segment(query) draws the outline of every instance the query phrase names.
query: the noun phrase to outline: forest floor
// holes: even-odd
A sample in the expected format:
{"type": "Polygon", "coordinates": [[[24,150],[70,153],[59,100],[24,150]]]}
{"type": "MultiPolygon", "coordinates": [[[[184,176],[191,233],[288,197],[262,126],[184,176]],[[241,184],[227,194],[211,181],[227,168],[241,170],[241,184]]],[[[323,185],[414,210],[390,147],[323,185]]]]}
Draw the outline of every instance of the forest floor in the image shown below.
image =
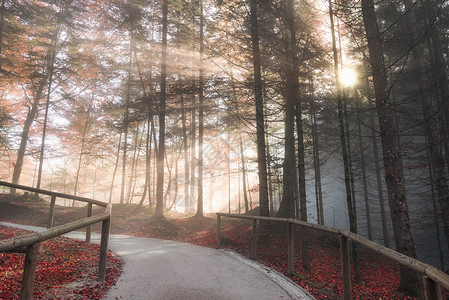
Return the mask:
{"type": "MultiPolygon", "coordinates": [[[[167,213],[164,221],[154,222],[151,218],[151,210],[147,207],[138,207],[134,204],[113,204],[111,233],[180,241],[212,248],[216,248],[216,219],[214,214],[200,218],[178,213],[167,213]]],[[[339,244],[336,238],[314,231],[307,231],[311,270],[307,271],[302,268],[300,255],[296,255],[294,275],[289,277],[318,299],[341,299],[342,291],[339,244]]],[[[360,248],[360,264],[361,282],[353,286],[353,299],[419,299],[397,291],[399,284],[399,265],[366,249],[360,248]]],[[[121,271],[121,260],[111,252],[108,264],[108,278],[102,286],[87,284],[84,277],[80,281],[80,274],[71,277],[64,264],[60,262],[45,262],[46,268],[52,268],[51,272],[61,272],[61,275],[53,275],[48,277],[62,278],[52,289],[57,295],[45,293],[45,289],[39,289],[35,295],[42,299],[64,298],[64,295],[77,295],[81,297],[100,299],[106,289],[115,283],[121,271]],[[84,283],[84,285],[69,284],[70,281],[84,283]]],[[[0,194],[0,221],[46,227],[49,208],[48,202],[20,197],[13,198],[0,194]]],[[[285,226],[274,225],[269,238],[259,242],[257,250],[257,262],[268,266],[283,274],[287,274],[287,245],[285,237],[285,226]]],[[[222,225],[222,247],[231,249],[249,258],[252,222],[224,218],[222,225]]],[[[7,278],[0,278],[0,298],[5,297],[2,293],[12,291],[10,284],[16,284],[19,291],[23,257],[18,254],[0,254],[0,270],[9,269],[7,278]],[[10,258],[13,255],[21,258],[10,258]]],[[[54,224],[58,225],[84,217],[87,211],[85,207],[73,207],[56,206],[54,224]]],[[[76,244],[75,249],[64,247],[65,251],[71,252],[69,261],[78,256],[72,252],[82,248],[88,257],[87,262],[95,266],[94,254],[98,253],[98,246],[73,241],[63,238],[56,243],[76,244]]],[[[449,293],[444,291],[443,299],[449,299],[449,293]]],[[[43,281],[47,280],[44,272],[39,278],[43,281]]],[[[99,231],[101,225],[95,225],[93,231],[99,231]]],[[[296,244],[298,254],[300,251],[299,238],[296,244]]],[[[6,233],[0,231],[0,238],[5,238],[6,233]]],[[[94,214],[101,212],[100,208],[94,210],[94,214]]],[[[75,266],[74,269],[81,270],[82,266],[75,266]]]]}

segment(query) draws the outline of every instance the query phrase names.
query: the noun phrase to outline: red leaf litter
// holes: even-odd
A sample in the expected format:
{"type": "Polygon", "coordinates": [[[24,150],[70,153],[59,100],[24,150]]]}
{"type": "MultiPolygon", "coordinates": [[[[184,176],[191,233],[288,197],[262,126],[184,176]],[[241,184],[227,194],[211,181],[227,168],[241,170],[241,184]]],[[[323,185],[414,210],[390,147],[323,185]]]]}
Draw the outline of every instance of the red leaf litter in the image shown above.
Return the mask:
{"type": "MultiPolygon", "coordinates": [[[[295,268],[296,274],[290,278],[318,299],[340,299],[343,295],[339,248],[334,246],[330,243],[317,242],[309,240],[309,249],[311,272],[306,272],[301,265],[299,241],[296,242],[295,255],[295,268]]],[[[418,299],[418,298],[405,295],[397,291],[399,284],[399,265],[390,260],[367,249],[360,249],[360,270],[362,279],[360,284],[352,285],[352,299],[418,299]]],[[[287,241],[283,238],[271,237],[268,245],[258,245],[257,252],[258,262],[272,268],[285,275],[287,274],[287,241]]],[[[231,249],[247,257],[250,255],[252,227],[248,225],[237,225],[222,229],[222,236],[226,237],[222,242],[222,247],[231,249]]],[[[216,230],[214,229],[203,233],[192,242],[197,245],[216,248],[216,230]]],[[[443,290],[443,299],[449,299],[448,291],[443,290]]]]}
{"type": "MultiPolygon", "coordinates": [[[[109,251],[107,259],[105,282],[97,282],[99,255],[99,245],[87,243],[63,237],[57,238],[43,242],[43,252],[39,254],[37,263],[33,299],[101,299],[109,288],[115,284],[122,271],[123,260],[113,252],[109,251]]],[[[0,253],[0,295],[0,299],[19,299],[25,254],[15,253],[0,253]]],[[[0,226],[0,239],[5,239],[29,233],[28,231],[8,227],[0,226]]]]}

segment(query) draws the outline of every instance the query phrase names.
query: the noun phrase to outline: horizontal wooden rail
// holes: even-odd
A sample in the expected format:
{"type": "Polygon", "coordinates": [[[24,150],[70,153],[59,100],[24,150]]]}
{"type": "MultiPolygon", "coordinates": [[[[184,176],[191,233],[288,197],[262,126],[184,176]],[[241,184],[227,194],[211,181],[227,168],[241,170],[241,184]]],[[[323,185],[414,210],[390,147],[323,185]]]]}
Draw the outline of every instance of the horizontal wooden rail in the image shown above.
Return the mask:
{"type": "Polygon", "coordinates": [[[43,194],[60,198],[63,198],[73,200],[90,203],[94,204],[99,206],[106,207],[107,203],[100,201],[88,198],[77,196],[65,194],[57,192],[54,192],[46,190],[38,189],[26,186],[14,184],[8,182],[0,181],[0,186],[4,186],[16,189],[19,189],[28,191],[40,194],[43,194]]]}
{"type": "Polygon", "coordinates": [[[20,299],[32,299],[37,256],[41,247],[41,242],[64,234],[73,231],[86,227],[86,241],[90,241],[91,230],[90,226],[98,222],[102,222],[100,253],[98,272],[98,281],[104,281],[106,272],[106,264],[110,229],[111,211],[111,204],[87,198],[59,193],[49,191],[0,181],[0,185],[9,187],[15,189],[20,189],[40,194],[51,195],[49,219],[48,217],[48,229],[42,232],[32,233],[0,241],[0,252],[26,252],[21,292],[20,293],[20,299]],[[53,223],[56,197],[79,201],[88,203],[87,208],[87,218],[75,221],[59,226],[53,227],[53,223]],[[92,216],[93,204],[103,207],[105,207],[105,211],[100,214],[92,216]]]}
{"type": "Polygon", "coordinates": [[[37,232],[23,235],[18,237],[14,237],[9,239],[5,239],[0,241],[0,252],[9,252],[15,249],[33,245],[33,244],[42,242],[78,229],[106,220],[110,218],[110,216],[108,212],[100,214],[91,217],[75,221],[62,225],[51,228],[41,232],[37,232]]]}
{"type": "MultiPolygon", "coordinates": [[[[221,217],[226,217],[244,219],[269,221],[280,222],[286,222],[290,224],[295,224],[303,227],[317,230],[332,234],[338,237],[343,237],[359,244],[396,262],[424,275],[424,279],[428,282],[431,281],[439,285],[437,289],[439,290],[439,286],[449,290],[449,276],[443,272],[432,266],[424,263],[416,259],[407,256],[389,248],[383,246],[354,233],[346,230],[333,228],[322,225],[309,223],[295,219],[287,218],[269,217],[233,214],[221,213],[217,213],[217,222],[218,226],[217,231],[217,247],[220,248],[221,221],[221,217]]],[[[425,285],[427,286],[431,286],[432,282],[425,285]]],[[[345,297],[345,299],[350,299],[350,297],[345,297]]]]}

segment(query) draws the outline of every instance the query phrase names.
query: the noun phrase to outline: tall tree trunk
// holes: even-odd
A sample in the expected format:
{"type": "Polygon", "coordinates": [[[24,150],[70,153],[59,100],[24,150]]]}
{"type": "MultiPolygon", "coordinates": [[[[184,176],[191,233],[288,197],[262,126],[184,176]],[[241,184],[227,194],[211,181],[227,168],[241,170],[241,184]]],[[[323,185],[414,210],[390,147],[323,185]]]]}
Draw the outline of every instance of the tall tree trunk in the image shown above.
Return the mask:
{"type": "Polygon", "coordinates": [[[230,215],[231,211],[231,175],[230,156],[230,134],[229,129],[230,131],[229,127],[226,132],[226,138],[227,144],[226,151],[227,161],[228,183],[227,181],[228,195],[228,212],[230,215]]]}
{"type": "Polygon", "coordinates": [[[357,126],[358,134],[359,149],[361,162],[362,182],[363,183],[364,197],[366,215],[367,227],[368,239],[372,241],[372,229],[370,209],[368,189],[366,171],[365,160],[364,145],[363,147],[362,133],[360,117],[359,113],[360,109],[359,105],[357,108],[358,114],[357,126]]]}
{"type": "Polygon", "coordinates": [[[319,136],[317,126],[317,122],[316,109],[314,95],[314,88],[312,79],[311,78],[310,83],[311,102],[310,104],[311,110],[312,136],[313,157],[314,163],[315,184],[315,188],[317,212],[317,216],[318,224],[324,225],[324,217],[323,198],[322,194],[321,173],[321,167],[319,151],[319,136]]]}
{"type": "MultiPolygon", "coordinates": [[[[150,183],[151,165],[151,152],[152,134],[154,131],[154,124],[152,115],[148,117],[147,127],[146,144],[146,154],[145,175],[145,184],[143,193],[137,208],[136,207],[136,211],[142,206],[145,200],[146,194],[148,190],[148,193],[149,199],[151,199],[150,183]],[[151,125],[151,130],[150,128],[151,125]]],[[[150,204],[151,200],[149,200],[149,204],[150,204]]]]}
{"type": "Polygon", "coordinates": [[[289,74],[286,75],[286,93],[287,95],[285,101],[285,119],[284,123],[285,133],[285,137],[283,171],[283,192],[282,199],[278,213],[278,217],[295,218],[295,174],[296,172],[295,167],[296,163],[295,154],[295,139],[294,135],[295,103],[294,98],[295,90],[294,92],[295,85],[291,68],[289,68],[289,74]]]}
{"type": "MultiPolygon", "coordinates": [[[[385,174],[389,201],[396,247],[399,252],[414,258],[416,257],[415,247],[410,227],[410,222],[404,185],[401,147],[398,142],[393,110],[389,102],[388,85],[381,38],[376,18],[375,9],[373,0],[361,0],[362,12],[368,44],[369,53],[378,113],[380,131],[384,158],[385,174]]],[[[418,281],[414,273],[407,268],[401,266],[400,271],[400,289],[414,290],[418,281]]]]}
{"type": "MultiPolygon", "coordinates": [[[[75,197],[77,195],[77,191],[79,179],[79,176],[81,168],[82,158],[84,150],[87,131],[90,120],[90,111],[92,106],[90,104],[89,106],[86,115],[86,121],[84,125],[83,130],[81,144],[81,148],[78,162],[78,166],[75,181],[74,193],[75,197]]],[[[74,207],[75,203],[75,199],[72,203],[72,207],[74,207]]]]}
{"type": "Polygon", "coordinates": [[[184,191],[185,211],[183,212],[187,213],[188,212],[189,202],[189,183],[190,177],[189,170],[190,172],[189,164],[188,141],[187,135],[186,116],[186,112],[183,95],[181,95],[181,99],[182,121],[182,129],[184,157],[184,191]]]}
{"type": "Polygon", "coordinates": [[[112,179],[111,183],[109,199],[108,203],[112,203],[112,199],[114,184],[116,173],[118,168],[120,153],[121,145],[122,133],[120,133],[118,146],[117,150],[117,154],[116,159],[114,170],[112,175],[112,179]]]}
{"type": "Polygon", "coordinates": [[[250,24],[253,65],[254,79],[254,86],[256,113],[256,125],[257,147],[258,170],[259,180],[259,191],[260,213],[261,216],[269,216],[268,197],[267,174],[266,156],[265,147],[265,136],[263,102],[261,67],[261,61],[259,43],[258,14],[257,0],[250,0],[250,24]]]}
{"type": "MultiPolygon", "coordinates": [[[[347,159],[349,172],[349,176],[351,188],[352,210],[353,215],[352,218],[356,228],[357,226],[357,205],[355,189],[355,183],[353,167],[352,162],[353,161],[352,156],[352,151],[351,146],[352,144],[350,136],[350,131],[349,118],[347,110],[347,106],[348,98],[345,92],[343,92],[343,116],[345,124],[345,129],[344,129],[346,141],[347,149],[347,159]]],[[[341,52],[341,47],[340,50],[341,52]]]]}
{"type": "MultiPolygon", "coordinates": [[[[15,162],[14,167],[12,181],[13,184],[18,184],[19,182],[24,160],[26,148],[28,141],[31,126],[35,119],[38,109],[39,103],[43,95],[43,90],[46,85],[47,80],[45,76],[37,90],[32,103],[31,108],[28,112],[24,124],[21,136],[20,144],[18,150],[16,164],[15,162]]],[[[11,194],[14,195],[15,193],[15,189],[11,188],[11,194]]]]}
{"type": "MultiPolygon", "coordinates": [[[[345,105],[341,86],[339,70],[339,59],[336,42],[333,8],[331,0],[329,0],[329,10],[332,39],[334,62],[334,70],[336,79],[338,112],[339,132],[344,170],[346,198],[349,221],[350,231],[357,234],[357,224],[353,189],[354,183],[351,184],[351,168],[349,152],[348,150],[350,145],[347,144],[349,141],[346,131],[349,130],[347,123],[345,125],[345,105]]],[[[358,248],[355,243],[352,248],[353,260],[355,276],[355,282],[360,283],[360,276],[358,260],[358,248]]]]}
{"type": "MultiPolygon", "coordinates": [[[[286,0],[286,24],[290,32],[290,40],[287,46],[287,51],[291,64],[287,67],[286,82],[286,130],[286,152],[293,156],[291,168],[292,176],[294,180],[293,184],[296,196],[295,197],[297,207],[296,218],[301,220],[307,222],[307,205],[305,181],[304,143],[301,100],[299,86],[299,61],[298,56],[299,52],[297,44],[297,34],[295,10],[293,0],[286,0]],[[298,152],[298,173],[295,169],[295,156],[294,134],[295,118],[296,124],[298,152]]],[[[303,232],[301,242],[302,267],[306,270],[310,270],[310,266],[306,232],[303,232]]]]}
{"type": "Polygon", "coordinates": [[[131,203],[133,195],[133,188],[132,188],[134,180],[135,172],[136,161],[138,153],[138,148],[139,140],[138,136],[139,132],[139,128],[140,124],[138,122],[137,125],[135,129],[136,130],[134,138],[134,146],[131,164],[131,172],[129,176],[127,192],[126,199],[126,203],[131,203]]]}
{"type": "MultiPolygon", "coordinates": [[[[240,215],[241,211],[241,188],[240,183],[241,185],[240,176],[240,171],[237,172],[238,189],[238,212],[240,215]]],[[[237,164],[238,170],[240,170],[239,161],[237,164]]],[[[239,157],[240,159],[240,154],[239,157]]]]}
{"type": "MultiPolygon", "coordinates": [[[[147,191],[148,189],[149,202],[149,206],[151,206],[151,196],[152,198],[150,187],[151,161],[151,146],[153,134],[155,138],[154,123],[154,109],[152,100],[146,91],[145,84],[140,68],[139,62],[137,58],[136,48],[134,47],[133,51],[140,81],[144,97],[148,102],[148,111],[147,128],[145,153],[145,183],[143,193],[138,205],[135,211],[138,211],[143,204],[144,203],[147,191]]],[[[157,144],[155,148],[157,152],[157,144]]],[[[150,39],[153,40],[153,37],[150,39]]]]}
{"type": "Polygon", "coordinates": [[[195,95],[193,95],[192,98],[192,112],[191,137],[192,141],[191,148],[191,157],[190,162],[191,166],[191,170],[190,175],[191,173],[190,186],[190,203],[188,209],[189,212],[193,212],[194,203],[193,202],[195,198],[196,166],[196,111],[196,102],[195,95]]]}
{"type": "MultiPolygon", "coordinates": [[[[300,220],[307,222],[307,211],[306,188],[306,182],[304,156],[304,143],[301,104],[299,100],[296,104],[296,127],[298,139],[298,166],[299,188],[300,220]]],[[[307,230],[303,228],[301,239],[301,244],[302,266],[305,270],[310,271],[310,266],[309,251],[307,239],[307,230]]]]}
{"type": "Polygon", "coordinates": [[[132,203],[132,198],[133,198],[135,194],[135,190],[137,182],[138,174],[137,176],[137,171],[139,163],[140,154],[140,150],[142,146],[144,131],[142,131],[142,133],[140,137],[139,145],[137,145],[137,141],[139,128],[139,124],[136,129],[136,141],[135,146],[136,148],[134,153],[135,161],[133,158],[133,166],[131,176],[134,179],[132,189],[130,187],[130,193],[128,196],[128,203],[132,203]],[[136,153],[137,150],[137,155],[136,153]]]}
{"type": "Polygon", "coordinates": [[[126,179],[127,144],[129,123],[129,108],[130,100],[131,84],[132,62],[132,56],[134,49],[134,36],[133,27],[130,30],[130,48],[129,53],[128,72],[127,91],[125,103],[124,122],[123,120],[124,132],[123,152],[122,175],[121,186],[120,203],[123,204],[125,199],[126,179]]]}
{"type": "Polygon", "coordinates": [[[157,170],[156,201],[156,207],[154,216],[157,220],[163,218],[163,205],[164,183],[164,167],[165,145],[165,132],[166,100],[166,88],[167,66],[167,42],[168,20],[168,0],[163,0],[162,15],[162,43],[161,66],[161,84],[159,114],[159,149],[157,155],[157,160],[156,164],[157,170]]]}
{"type": "Polygon", "coordinates": [[[56,57],[57,46],[59,34],[59,22],[56,27],[55,31],[53,35],[53,47],[52,51],[51,58],[48,65],[49,74],[48,81],[47,95],[44,118],[42,135],[41,146],[39,160],[38,176],[37,180],[36,189],[40,189],[42,177],[43,161],[44,157],[45,145],[46,134],[47,128],[47,122],[49,110],[51,96],[51,92],[54,70],[54,68],[56,57]]]}
{"type": "MultiPolygon", "coordinates": [[[[377,136],[375,119],[374,115],[374,111],[372,107],[373,98],[372,91],[369,85],[368,77],[364,75],[362,84],[363,86],[364,94],[367,95],[367,99],[368,105],[372,140],[373,148],[374,161],[376,174],[376,183],[380,209],[381,221],[382,225],[383,239],[385,247],[390,248],[390,240],[389,236],[387,218],[387,214],[385,208],[384,194],[383,190],[381,174],[381,166],[379,156],[378,142],[376,136],[377,136]]],[[[363,62],[364,66],[364,69],[368,70],[367,61],[365,58],[363,62]]]]}
{"type": "Polygon", "coordinates": [[[199,1],[200,17],[200,57],[199,80],[199,110],[198,108],[199,121],[198,144],[199,144],[198,157],[198,199],[196,217],[203,217],[204,210],[203,203],[203,154],[204,132],[204,73],[203,64],[204,42],[204,26],[203,5],[203,1],[201,0],[199,1]]]}
{"type": "Polygon", "coordinates": [[[269,197],[269,215],[274,217],[275,213],[274,205],[273,190],[272,178],[271,161],[271,157],[270,153],[269,140],[267,132],[268,128],[267,123],[269,122],[266,122],[266,130],[265,134],[266,138],[266,145],[267,165],[267,174],[269,197]]]}
{"type": "Polygon", "coordinates": [[[247,191],[246,178],[247,177],[246,173],[245,158],[244,151],[243,142],[241,134],[239,136],[240,151],[240,155],[242,167],[242,179],[243,179],[242,183],[243,191],[243,195],[245,207],[245,212],[246,214],[249,210],[249,203],[247,195],[247,191]]]}
{"type": "MultiPolygon", "coordinates": [[[[437,241],[439,254],[440,264],[440,269],[444,271],[445,270],[444,253],[443,249],[441,236],[440,231],[440,224],[438,214],[439,211],[437,205],[435,192],[433,176],[432,168],[431,164],[428,164],[430,182],[431,184],[431,193],[433,208],[434,215],[434,220],[435,230],[437,241]]],[[[429,160],[431,155],[430,154],[428,150],[428,154],[429,160]]]]}

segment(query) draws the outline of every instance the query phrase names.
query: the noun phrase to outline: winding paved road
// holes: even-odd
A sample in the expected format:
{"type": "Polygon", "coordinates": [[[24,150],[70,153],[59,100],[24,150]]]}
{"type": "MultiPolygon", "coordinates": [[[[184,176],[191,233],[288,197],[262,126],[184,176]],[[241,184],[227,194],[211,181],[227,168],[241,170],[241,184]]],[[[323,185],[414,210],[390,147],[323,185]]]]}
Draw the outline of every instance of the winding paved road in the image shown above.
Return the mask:
{"type": "MultiPolygon", "coordinates": [[[[161,299],[165,300],[178,299],[211,299],[215,300],[224,299],[252,299],[256,300],[267,299],[314,299],[308,293],[285,277],[270,269],[245,258],[233,252],[202,247],[190,244],[164,240],[117,235],[112,234],[110,237],[109,248],[123,258],[125,262],[123,272],[116,285],[111,288],[104,299],[124,299],[129,300],[136,299],[161,299]]],[[[25,229],[38,231],[46,229],[0,222],[1,225],[19,227],[25,229]]],[[[85,238],[85,233],[73,232],[64,236],[81,240],[85,238]]],[[[99,234],[93,234],[92,242],[99,243],[99,234]]]]}

